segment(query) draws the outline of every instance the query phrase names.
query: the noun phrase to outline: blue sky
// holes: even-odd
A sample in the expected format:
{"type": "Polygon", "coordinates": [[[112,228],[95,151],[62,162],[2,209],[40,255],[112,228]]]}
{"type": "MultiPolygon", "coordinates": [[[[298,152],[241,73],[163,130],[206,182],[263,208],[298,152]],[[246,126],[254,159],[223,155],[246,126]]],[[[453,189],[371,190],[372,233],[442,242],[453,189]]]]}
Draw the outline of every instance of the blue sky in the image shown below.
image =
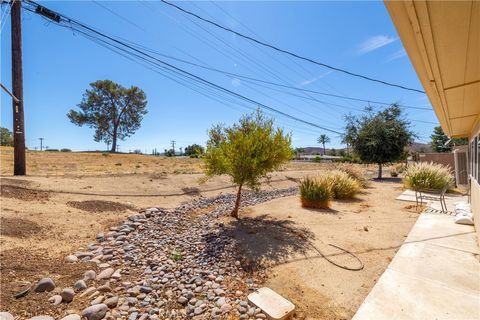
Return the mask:
{"type": "MultiPolygon", "coordinates": [[[[120,141],[120,151],[156,149],[162,151],[169,146],[171,140],[176,140],[178,148],[194,143],[205,144],[207,129],[214,123],[230,124],[256,106],[231,100],[218,102],[189,89],[82,37],[74,32],[47,22],[38,15],[23,11],[24,89],[26,136],[27,146],[33,149],[39,145],[39,137],[45,138],[45,144],[52,148],[70,148],[74,150],[98,150],[106,148],[105,144],[93,142],[93,129],[78,127],[69,122],[66,113],[80,102],[84,91],[95,80],[110,79],[125,86],[137,85],[144,90],[148,99],[148,113],[136,134],[124,141],[120,141]]],[[[98,3],[86,1],[39,1],[43,5],[103,31],[135,42],[165,54],[242,75],[306,89],[379,101],[394,102],[415,106],[431,107],[426,95],[389,87],[340,74],[321,67],[288,57],[188,17],[172,8],[159,2],[135,1],[106,1],[98,3]]],[[[177,2],[183,7],[238,31],[319,61],[373,77],[411,87],[422,89],[394,27],[382,2],[208,2],[177,2]]],[[[301,97],[291,95],[279,88],[273,90],[246,82],[242,80],[168,60],[176,65],[238,93],[297,117],[340,132],[344,124],[343,117],[348,111],[359,114],[365,103],[317,95],[313,97],[326,103],[310,100],[300,92],[290,91],[301,97]]],[[[293,133],[293,146],[316,146],[317,136],[325,132],[332,140],[330,147],[341,147],[341,139],[336,135],[278,115],[273,115],[278,125],[293,133]]],[[[9,19],[2,21],[1,44],[1,82],[11,89],[10,24],[9,19]]],[[[12,128],[11,98],[2,92],[1,97],[1,126],[12,128]]],[[[432,110],[406,109],[408,119],[435,122],[436,118],[432,110]]],[[[419,141],[427,142],[434,125],[412,121],[413,130],[419,134],[419,141]]]]}

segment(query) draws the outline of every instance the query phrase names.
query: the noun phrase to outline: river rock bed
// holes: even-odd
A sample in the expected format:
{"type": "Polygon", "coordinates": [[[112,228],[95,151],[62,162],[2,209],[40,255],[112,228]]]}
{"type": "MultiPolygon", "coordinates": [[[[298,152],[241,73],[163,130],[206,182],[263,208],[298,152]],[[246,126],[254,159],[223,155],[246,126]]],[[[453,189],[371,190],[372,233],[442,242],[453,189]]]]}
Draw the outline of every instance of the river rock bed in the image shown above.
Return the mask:
{"type": "MultiPolygon", "coordinates": [[[[152,319],[265,319],[266,315],[259,309],[248,304],[246,296],[262,283],[265,276],[262,271],[246,272],[237,253],[235,240],[224,232],[226,227],[217,217],[229,214],[235,201],[235,194],[221,194],[211,198],[200,198],[185,203],[174,209],[150,208],[129,217],[122,225],[110,228],[110,232],[98,234],[96,243],[89,244],[87,248],[74,254],[79,262],[70,256],[66,258],[73,263],[86,262],[95,262],[100,270],[97,275],[93,270],[87,271],[84,278],[62,291],[61,298],[55,297],[52,303],[58,303],[59,299],[70,301],[76,299],[88,299],[91,306],[82,311],[82,316],[90,320],[111,319],[145,320],[152,319]]],[[[251,206],[277,198],[297,194],[297,188],[290,188],[258,192],[244,192],[242,196],[242,207],[251,206]]]]}

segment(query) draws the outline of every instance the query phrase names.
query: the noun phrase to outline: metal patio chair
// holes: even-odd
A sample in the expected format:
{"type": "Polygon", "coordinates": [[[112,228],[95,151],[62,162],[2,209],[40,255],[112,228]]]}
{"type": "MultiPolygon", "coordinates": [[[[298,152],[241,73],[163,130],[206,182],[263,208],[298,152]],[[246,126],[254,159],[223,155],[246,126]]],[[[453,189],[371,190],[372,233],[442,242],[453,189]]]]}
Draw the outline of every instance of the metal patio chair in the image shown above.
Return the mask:
{"type": "Polygon", "coordinates": [[[448,212],[447,207],[445,200],[445,194],[448,189],[448,185],[441,189],[419,189],[415,190],[416,204],[418,206],[420,201],[420,205],[423,205],[423,200],[432,200],[439,201],[441,205],[442,211],[442,213],[446,213],[448,212]]]}

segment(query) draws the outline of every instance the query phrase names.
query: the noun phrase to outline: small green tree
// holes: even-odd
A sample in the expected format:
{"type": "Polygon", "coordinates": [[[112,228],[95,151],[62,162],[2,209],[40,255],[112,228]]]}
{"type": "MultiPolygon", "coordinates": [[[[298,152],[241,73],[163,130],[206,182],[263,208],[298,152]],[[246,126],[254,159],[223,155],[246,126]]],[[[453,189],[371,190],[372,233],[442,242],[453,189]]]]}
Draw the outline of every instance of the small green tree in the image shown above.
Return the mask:
{"type": "Polygon", "coordinates": [[[205,155],[206,172],[207,176],[221,175],[225,174],[230,176],[234,184],[238,186],[236,201],[230,216],[238,218],[242,188],[244,184],[254,190],[258,190],[262,179],[267,178],[269,173],[279,169],[282,165],[292,157],[291,134],[284,134],[283,130],[275,127],[272,119],[267,119],[261,111],[256,112],[242,117],[238,123],[230,127],[219,125],[214,126],[209,132],[209,138],[205,155]]]}
{"type": "Polygon", "coordinates": [[[441,126],[435,126],[433,134],[429,137],[431,137],[431,146],[433,151],[442,153],[445,152],[452,152],[452,146],[459,145],[464,145],[468,144],[468,140],[465,138],[455,138],[449,139],[447,135],[444,132],[441,126]]]}
{"type": "Polygon", "coordinates": [[[197,158],[203,154],[204,154],[205,151],[203,147],[197,144],[193,144],[186,147],[185,148],[184,153],[185,155],[190,157],[197,158]]]}
{"type": "Polygon", "coordinates": [[[382,165],[399,160],[402,156],[406,147],[413,142],[414,134],[410,129],[410,123],[402,118],[402,112],[398,105],[394,104],[384,110],[374,113],[372,108],[366,108],[366,115],[360,116],[350,115],[346,116],[346,132],[342,141],[352,146],[354,153],[358,155],[363,162],[379,164],[378,178],[382,179],[382,165]]]}
{"type": "Polygon", "coordinates": [[[145,93],[139,88],[135,86],[126,88],[110,80],[100,80],[90,84],[91,89],[85,92],[82,100],[78,106],[81,111],[70,110],[67,115],[71,122],[79,126],[87,125],[92,128],[96,129],[94,137],[95,142],[103,141],[111,145],[111,152],[116,152],[117,144],[117,139],[123,140],[133,134],[140,127],[143,117],[147,112],[146,107],[147,103],[145,93]]]}
{"type": "Polygon", "coordinates": [[[326,152],[325,145],[326,143],[330,143],[330,138],[325,134],[321,134],[317,140],[318,143],[323,145],[323,155],[326,155],[325,150],[326,152]]]}
{"type": "Polygon", "coordinates": [[[3,146],[13,146],[13,135],[11,131],[4,127],[0,127],[0,145],[3,146]]]}

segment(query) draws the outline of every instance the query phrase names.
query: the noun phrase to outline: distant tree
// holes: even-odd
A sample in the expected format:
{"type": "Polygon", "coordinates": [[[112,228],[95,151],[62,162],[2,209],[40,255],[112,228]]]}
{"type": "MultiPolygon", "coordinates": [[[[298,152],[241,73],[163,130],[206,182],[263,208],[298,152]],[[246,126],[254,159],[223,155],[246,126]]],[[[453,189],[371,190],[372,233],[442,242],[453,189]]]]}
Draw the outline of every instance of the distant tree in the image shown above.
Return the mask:
{"type": "Polygon", "coordinates": [[[340,149],[338,153],[338,155],[344,157],[346,154],[345,149],[340,149]]]}
{"type": "Polygon", "coordinates": [[[465,138],[455,138],[449,139],[447,135],[444,132],[441,126],[435,126],[433,134],[429,137],[431,137],[431,146],[433,151],[442,153],[445,152],[451,152],[453,146],[458,145],[464,145],[468,144],[468,140],[465,138]]]}
{"type": "Polygon", "coordinates": [[[345,143],[351,145],[355,154],[359,156],[362,162],[379,164],[378,178],[382,179],[382,165],[396,161],[400,159],[404,153],[404,149],[413,142],[414,135],[410,128],[410,123],[402,118],[402,112],[398,105],[394,104],[384,110],[374,113],[372,108],[366,108],[367,114],[362,116],[358,116],[350,115],[346,116],[346,131],[343,139],[345,143]]]}
{"type": "Polygon", "coordinates": [[[98,142],[103,141],[111,145],[111,152],[115,152],[117,147],[117,139],[123,140],[133,134],[140,127],[143,117],[147,112],[146,108],[147,102],[145,93],[139,88],[134,86],[126,88],[110,80],[100,80],[90,84],[91,88],[86,90],[79,105],[80,111],[70,110],[67,115],[71,122],[79,126],[87,125],[91,128],[95,128],[94,140],[98,142]]]}
{"type": "Polygon", "coordinates": [[[174,150],[172,149],[165,149],[165,156],[169,157],[173,157],[174,155],[174,150]]]}
{"type": "Polygon", "coordinates": [[[326,143],[330,143],[330,138],[325,134],[321,134],[317,140],[318,143],[323,145],[323,155],[327,154],[324,152],[326,151],[325,146],[326,143]]]}
{"type": "Polygon", "coordinates": [[[284,134],[283,130],[275,127],[272,119],[266,118],[262,112],[258,110],[256,112],[242,117],[239,122],[231,127],[215,126],[210,130],[206,153],[204,157],[207,176],[221,175],[225,174],[230,176],[233,182],[238,188],[235,205],[231,213],[233,217],[238,218],[242,187],[246,185],[254,190],[259,190],[261,178],[267,178],[269,173],[279,169],[282,165],[292,157],[291,138],[290,134],[284,134]]]}
{"type": "Polygon", "coordinates": [[[197,158],[201,156],[205,151],[203,147],[197,144],[193,144],[186,147],[185,148],[184,153],[185,155],[190,157],[197,158]]]}
{"type": "Polygon", "coordinates": [[[4,127],[0,127],[0,145],[3,146],[13,146],[13,135],[11,131],[4,127]]]}
{"type": "Polygon", "coordinates": [[[331,148],[328,153],[328,155],[332,156],[336,156],[337,154],[337,153],[336,149],[332,148],[331,148]]]}

